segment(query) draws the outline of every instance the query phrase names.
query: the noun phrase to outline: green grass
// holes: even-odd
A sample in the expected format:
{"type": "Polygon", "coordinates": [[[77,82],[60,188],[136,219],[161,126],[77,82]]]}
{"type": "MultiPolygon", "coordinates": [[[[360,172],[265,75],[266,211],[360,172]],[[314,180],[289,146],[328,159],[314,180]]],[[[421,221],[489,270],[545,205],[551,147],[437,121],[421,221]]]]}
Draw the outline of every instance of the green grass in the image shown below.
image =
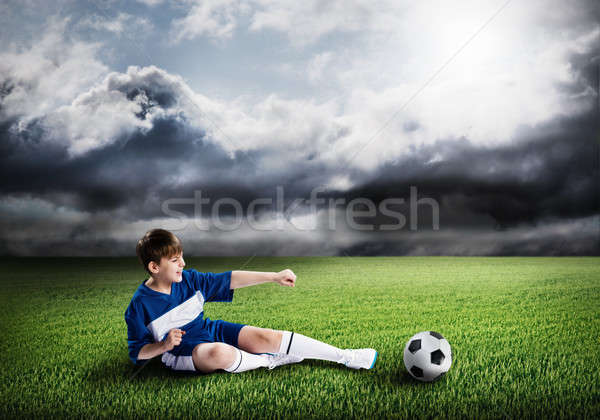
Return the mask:
{"type": "MultiPolygon", "coordinates": [[[[144,274],[135,259],[53,259],[1,258],[0,291],[1,336],[0,347],[0,417],[140,417],[331,418],[458,417],[481,418],[516,417],[600,417],[600,258],[516,258],[392,257],[342,258],[255,258],[243,269],[269,271],[291,267],[298,276],[296,289],[269,284],[237,290],[233,303],[207,303],[205,316],[264,327],[293,330],[340,347],[375,347],[380,355],[374,370],[356,371],[325,362],[309,361],[272,370],[263,369],[236,375],[224,373],[201,375],[173,372],[163,367],[157,357],[132,378],[136,369],[128,360],[123,312],[144,274]],[[438,330],[451,342],[454,360],[452,368],[442,380],[431,384],[416,383],[407,375],[402,362],[403,346],[414,333],[425,330],[438,330]]],[[[241,268],[246,258],[187,258],[187,265],[202,271],[222,271],[241,268]]]]}

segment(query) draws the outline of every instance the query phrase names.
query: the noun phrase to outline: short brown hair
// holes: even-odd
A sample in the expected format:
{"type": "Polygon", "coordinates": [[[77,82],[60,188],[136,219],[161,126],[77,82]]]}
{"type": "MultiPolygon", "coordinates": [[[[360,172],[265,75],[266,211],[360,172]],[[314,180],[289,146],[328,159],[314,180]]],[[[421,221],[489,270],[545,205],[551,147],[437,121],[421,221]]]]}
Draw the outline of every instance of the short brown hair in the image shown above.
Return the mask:
{"type": "Polygon", "coordinates": [[[136,253],[141,263],[147,272],[151,274],[148,268],[148,264],[153,261],[160,265],[162,257],[168,258],[183,253],[183,248],[180,241],[172,232],[162,229],[153,229],[145,233],[144,237],[139,240],[136,247],[136,253]]]}

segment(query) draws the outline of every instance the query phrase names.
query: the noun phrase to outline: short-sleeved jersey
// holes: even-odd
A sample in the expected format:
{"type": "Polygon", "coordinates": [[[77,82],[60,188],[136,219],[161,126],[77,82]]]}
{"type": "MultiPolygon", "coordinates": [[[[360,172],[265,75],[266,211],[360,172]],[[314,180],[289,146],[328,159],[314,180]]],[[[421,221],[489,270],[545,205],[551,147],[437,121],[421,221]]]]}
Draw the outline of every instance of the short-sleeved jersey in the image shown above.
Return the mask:
{"type": "Polygon", "coordinates": [[[192,269],[182,271],[182,281],[172,283],[170,294],[158,292],[145,285],[145,280],[140,285],[134,294],[125,313],[125,319],[128,331],[128,347],[130,360],[137,364],[139,352],[143,346],[150,343],[162,341],[171,329],[178,328],[185,330],[184,340],[193,340],[195,335],[199,337],[204,334],[206,320],[203,315],[203,303],[212,301],[231,302],[233,298],[233,292],[230,288],[231,272],[217,273],[202,273],[192,269]]]}

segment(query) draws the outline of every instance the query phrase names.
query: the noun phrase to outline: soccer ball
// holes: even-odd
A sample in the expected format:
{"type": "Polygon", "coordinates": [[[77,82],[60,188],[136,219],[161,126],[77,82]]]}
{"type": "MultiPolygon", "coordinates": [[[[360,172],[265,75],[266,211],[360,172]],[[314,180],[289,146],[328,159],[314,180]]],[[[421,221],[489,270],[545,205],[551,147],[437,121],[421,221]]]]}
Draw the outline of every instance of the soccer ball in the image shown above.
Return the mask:
{"type": "Polygon", "coordinates": [[[449,342],[439,333],[432,331],[426,331],[415,334],[407,343],[404,350],[404,363],[411,376],[418,380],[426,382],[437,380],[447,372],[451,365],[451,348],[449,342]]]}

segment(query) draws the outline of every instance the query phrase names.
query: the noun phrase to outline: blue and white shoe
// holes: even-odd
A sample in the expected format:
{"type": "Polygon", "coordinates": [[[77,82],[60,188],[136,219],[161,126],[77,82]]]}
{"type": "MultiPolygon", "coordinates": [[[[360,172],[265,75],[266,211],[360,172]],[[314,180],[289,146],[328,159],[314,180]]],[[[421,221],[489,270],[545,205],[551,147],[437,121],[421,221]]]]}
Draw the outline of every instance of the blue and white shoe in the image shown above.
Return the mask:
{"type": "Polygon", "coordinates": [[[376,350],[366,348],[368,349],[347,349],[343,350],[343,356],[340,362],[346,366],[353,369],[369,369],[373,368],[377,359],[378,354],[376,350]]]}

